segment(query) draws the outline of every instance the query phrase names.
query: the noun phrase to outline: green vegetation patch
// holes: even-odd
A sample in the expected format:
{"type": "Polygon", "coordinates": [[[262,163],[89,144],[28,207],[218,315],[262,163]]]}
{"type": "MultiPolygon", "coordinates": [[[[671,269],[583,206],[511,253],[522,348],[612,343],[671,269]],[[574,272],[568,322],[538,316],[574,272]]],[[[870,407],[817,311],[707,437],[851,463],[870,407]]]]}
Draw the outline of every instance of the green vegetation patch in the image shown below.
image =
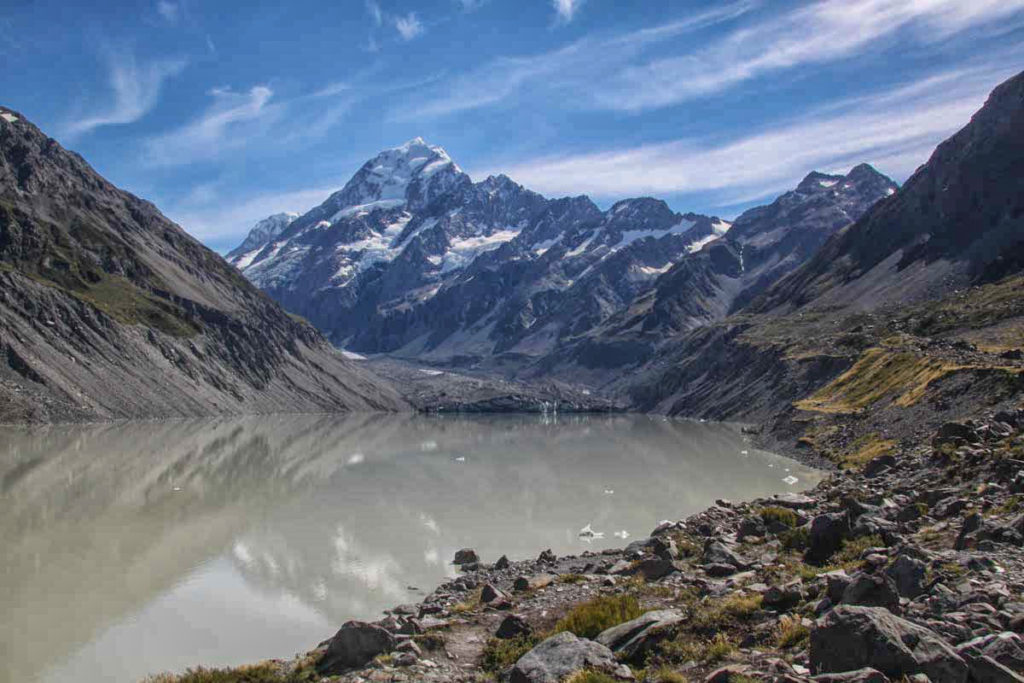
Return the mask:
{"type": "Polygon", "coordinates": [[[312,666],[303,665],[293,668],[284,664],[272,662],[266,662],[233,668],[213,669],[201,667],[190,669],[182,674],[161,674],[145,679],[145,683],[310,683],[321,680],[312,666]]]}
{"type": "Polygon", "coordinates": [[[555,625],[554,633],[569,631],[580,637],[593,639],[604,630],[641,616],[644,612],[635,596],[627,594],[609,596],[601,596],[587,602],[575,606],[555,625]]]}

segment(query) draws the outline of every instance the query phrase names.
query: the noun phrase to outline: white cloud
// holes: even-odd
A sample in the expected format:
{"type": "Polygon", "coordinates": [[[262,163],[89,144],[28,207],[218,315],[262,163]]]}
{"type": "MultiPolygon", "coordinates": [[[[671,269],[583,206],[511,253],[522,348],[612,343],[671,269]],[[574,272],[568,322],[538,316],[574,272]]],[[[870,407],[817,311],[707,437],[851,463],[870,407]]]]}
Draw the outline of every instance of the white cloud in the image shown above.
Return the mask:
{"type": "Polygon", "coordinates": [[[374,0],[366,0],[366,8],[376,26],[381,26],[383,22],[383,13],[379,4],[374,0]]]}
{"type": "Polygon", "coordinates": [[[409,41],[420,35],[424,32],[424,27],[414,12],[410,12],[408,15],[395,17],[394,22],[395,27],[403,40],[409,41]]]}
{"type": "Polygon", "coordinates": [[[283,113],[283,108],[269,103],[274,93],[266,86],[255,86],[245,93],[238,93],[226,88],[220,88],[209,91],[214,101],[205,113],[194,121],[176,130],[151,138],[143,145],[145,160],[151,164],[160,166],[190,163],[197,160],[213,160],[228,150],[243,147],[252,136],[266,132],[283,113]]]}
{"type": "Polygon", "coordinates": [[[1024,8],[1024,0],[979,0],[966,3],[961,0],[825,0],[790,11],[777,18],[737,30],[722,40],[689,53],[626,67],[601,82],[594,90],[594,104],[600,108],[635,111],[669,105],[725,89],[763,74],[850,57],[887,38],[895,38],[902,31],[908,33],[903,39],[921,43],[928,43],[976,26],[1012,15],[1024,8]]]}
{"type": "MultiPolygon", "coordinates": [[[[669,106],[736,87],[749,80],[812,65],[852,58],[900,40],[908,46],[925,46],[972,29],[1020,23],[1024,16],[1024,0],[821,0],[812,4],[801,3],[789,11],[754,15],[749,11],[760,4],[757,0],[748,0],[714,8],[680,21],[603,39],[585,38],[554,51],[530,56],[499,58],[472,69],[439,86],[435,98],[406,104],[394,110],[395,119],[445,115],[487,106],[526,94],[551,97],[578,108],[634,112],[669,106]],[[747,21],[716,38],[704,40],[672,40],[688,31],[742,18],[747,21]]],[[[580,3],[561,0],[567,12],[574,12],[580,3]]]]}
{"type": "Polygon", "coordinates": [[[552,0],[552,4],[556,12],[557,17],[560,21],[569,22],[573,19],[575,14],[585,0],[552,0]]]}
{"type": "Polygon", "coordinates": [[[600,40],[585,38],[553,51],[534,56],[499,58],[434,87],[441,94],[424,102],[419,92],[415,103],[406,103],[394,110],[393,117],[402,120],[414,120],[427,116],[441,116],[495,104],[519,94],[522,90],[533,87],[557,89],[564,101],[564,92],[575,91],[584,96],[604,74],[614,73],[650,46],[720,22],[732,20],[748,12],[755,4],[752,0],[740,0],[681,20],[600,40]]]}
{"type": "Polygon", "coordinates": [[[604,199],[647,194],[660,195],[706,192],[718,197],[721,206],[767,197],[791,187],[810,170],[846,170],[860,162],[874,163],[884,173],[904,178],[927,159],[936,144],[967,123],[995,84],[1014,73],[1012,68],[950,71],[888,92],[832,104],[826,108],[740,138],[709,145],[695,138],[587,154],[543,158],[473,173],[479,177],[500,171],[537,191],[553,195],[587,193],[604,199]]]}
{"type": "Polygon", "coordinates": [[[164,20],[171,24],[176,24],[180,17],[180,6],[175,2],[168,0],[158,0],[157,5],[157,11],[164,20]]]}
{"type": "Polygon", "coordinates": [[[156,61],[140,65],[131,53],[108,51],[107,56],[110,86],[113,92],[113,102],[102,111],[81,117],[65,125],[65,132],[72,137],[87,133],[101,126],[127,124],[139,120],[156,105],[165,80],[179,74],[186,67],[186,61],[182,59],[156,61]]]}

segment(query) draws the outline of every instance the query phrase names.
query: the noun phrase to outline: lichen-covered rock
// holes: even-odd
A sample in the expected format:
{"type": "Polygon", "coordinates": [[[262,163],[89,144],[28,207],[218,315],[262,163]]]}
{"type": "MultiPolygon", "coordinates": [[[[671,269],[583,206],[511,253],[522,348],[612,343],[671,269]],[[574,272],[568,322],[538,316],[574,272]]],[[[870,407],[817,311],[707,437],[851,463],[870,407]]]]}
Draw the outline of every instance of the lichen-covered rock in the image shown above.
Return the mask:
{"type": "Polygon", "coordinates": [[[316,666],[318,672],[323,675],[334,675],[350,668],[363,666],[377,656],[392,651],[395,646],[395,637],[385,629],[376,625],[358,621],[350,621],[345,623],[330,641],[326,650],[316,666]]]}
{"type": "Polygon", "coordinates": [[[594,670],[615,676],[621,680],[633,680],[628,668],[617,663],[611,651],[605,646],[590,640],[582,639],[569,632],[562,632],[543,641],[519,659],[509,672],[509,683],[559,683],[574,673],[586,669],[594,670]]]}

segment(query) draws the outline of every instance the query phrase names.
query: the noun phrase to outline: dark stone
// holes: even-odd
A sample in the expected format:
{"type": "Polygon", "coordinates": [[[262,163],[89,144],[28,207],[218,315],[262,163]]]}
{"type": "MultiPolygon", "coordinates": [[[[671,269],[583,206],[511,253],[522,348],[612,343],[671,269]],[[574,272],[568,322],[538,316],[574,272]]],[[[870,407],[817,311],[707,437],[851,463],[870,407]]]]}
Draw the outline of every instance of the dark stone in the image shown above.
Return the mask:
{"type": "Polygon", "coordinates": [[[326,651],[316,665],[317,671],[322,675],[336,675],[347,669],[365,665],[378,655],[389,652],[394,649],[396,641],[394,636],[382,627],[359,621],[350,621],[345,623],[329,642],[326,651]]]}
{"type": "Polygon", "coordinates": [[[671,560],[659,557],[655,557],[642,560],[636,565],[635,570],[639,573],[648,581],[655,581],[677,571],[679,571],[671,560]]]}
{"type": "Polygon", "coordinates": [[[489,583],[484,585],[481,591],[480,599],[482,603],[490,603],[501,598],[507,598],[507,595],[502,591],[489,583]]]}
{"type": "Polygon", "coordinates": [[[899,596],[894,581],[885,574],[870,574],[863,572],[858,572],[851,578],[851,582],[844,591],[841,600],[841,604],[880,607],[884,607],[895,613],[899,610],[899,596]]]}
{"type": "Polygon", "coordinates": [[[886,573],[893,581],[900,596],[912,599],[920,595],[924,590],[924,583],[927,572],[927,565],[923,562],[906,554],[900,554],[892,564],[886,569],[886,573]]]}
{"type": "Polygon", "coordinates": [[[802,599],[801,583],[798,581],[794,581],[781,586],[770,586],[763,594],[763,605],[778,611],[786,611],[797,605],[802,599]]]}
{"type": "Polygon", "coordinates": [[[812,520],[808,542],[808,547],[804,556],[806,562],[819,565],[823,563],[840,548],[844,540],[849,536],[851,531],[848,513],[828,513],[819,515],[812,520]]]}
{"type": "Polygon", "coordinates": [[[510,562],[506,555],[502,555],[497,561],[494,565],[494,569],[498,570],[502,570],[506,569],[510,566],[510,562]]]}
{"type": "Polygon", "coordinates": [[[511,639],[532,634],[533,629],[520,615],[510,614],[504,618],[495,633],[495,637],[502,639],[511,639]]]}
{"type": "Polygon", "coordinates": [[[538,562],[543,563],[554,563],[557,561],[557,557],[550,548],[541,552],[538,558],[538,562]]]}
{"type": "Polygon", "coordinates": [[[965,683],[969,671],[966,662],[939,636],[930,630],[895,616],[885,608],[844,605],[840,605],[820,619],[811,633],[810,646],[810,666],[815,673],[836,673],[855,670],[870,666],[890,677],[909,676],[920,673],[926,674],[931,680],[952,683],[965,683]]]}
{"type": "Polygon", "coordinates": [[[458,565],[463,565],[479,563],[479,558],[477,554],[473,549],[466,548],[457,551],[455,554],[453,564],[458,565]]]}

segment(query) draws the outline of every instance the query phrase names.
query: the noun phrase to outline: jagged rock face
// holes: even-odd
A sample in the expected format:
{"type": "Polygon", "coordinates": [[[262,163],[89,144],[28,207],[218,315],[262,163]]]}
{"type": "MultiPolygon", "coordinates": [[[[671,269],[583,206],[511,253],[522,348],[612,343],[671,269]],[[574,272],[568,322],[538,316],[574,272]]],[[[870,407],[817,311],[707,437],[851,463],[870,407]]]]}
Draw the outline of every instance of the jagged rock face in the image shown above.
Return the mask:
{"type": "Polygon", "coordinates": [[[726,234],[710,234],[690,247],[697,250],[680,258],[648,287],[635,292],[602,320],[576,331],[576,336],[564,342],[532,372],[571,371],[577,367],[604,370],[633,365],[652,358],[668,338],[723,319],[748,304],[765,289],[806,262],[828,238],[864,214],[874,203],[895,193],[897,184],[868,165],[860,165],[844,176],[812,172],[795,189],[784,194],[769,205],[749,209],[736,219],[726,234]]]}
{"type": "Polygon", "coordinates": [[[533,357],[552,350],[562,338],[589,330],[631,301],[681,258],[729,230],[729,224],[714,217],[675,214],[664,202],[649,198],[623,200],[604,213],[587,197],[549,200],[499,175],[474,184],[442,150],[416,139],[369,160],[344,188],[290,224],[281,234],[251,249],[237,249],[232,260],[247,277],[290,310],[312,321],[337,344],[353,350],[452,360],[485,358],[504,353],[533,357]]]}
{"type": "Polygon", "coordinates": [[[800,307],[817,299],[821,305],[852,305],[866,309],[888,302],[934,298],[971,283],[990,281],[1019,271],[1024,265],[1024,72],[999,86],[968,125],[937,148],[930,160],[913,175],[898,194],[874,207],[857,223],[830,241],[801,271],[774,288],[757,310],[800,307]]]}
{"type": "Polygon", "coordinates": [[[99,176],[81,157],[63,148],[14,111],[0,109],[0,358],[8,360],[0,369],[0,421],[198,415],[278,410],[334,410],[396,407],[402,404],[393,391],[340,358],[313,328],[295,320],[243,278],[231,266],[163,216],[153,205],[118,189],[99,176]]]}

